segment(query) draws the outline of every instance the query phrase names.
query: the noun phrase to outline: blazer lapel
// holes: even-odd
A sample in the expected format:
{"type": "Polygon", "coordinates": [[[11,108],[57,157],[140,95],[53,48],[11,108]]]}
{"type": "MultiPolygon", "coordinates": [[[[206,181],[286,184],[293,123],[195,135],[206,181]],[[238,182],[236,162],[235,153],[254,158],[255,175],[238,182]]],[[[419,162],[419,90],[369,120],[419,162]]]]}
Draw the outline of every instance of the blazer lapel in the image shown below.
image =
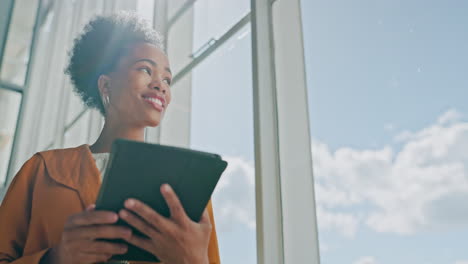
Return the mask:
{"type": "Polygon", "coordinates": [[[101,183],[100,174],[88,145],[85,144],[75,148],[62,149],[40,152],[41,156],[43,156],[48,174],[55,181],[60,184],[77,191],[80,199],[83,205],[83,209],[91,204],[95,203],[101,183]]]}
{"type": "Polygon", "coordinates": [[[81,151],[81,160],[79,170],[77,174],[78,181],[77,188],[85,208],[91,204],[94,204],[96,201],[101,183],[100,172],[97,167],[94,159],[88,145],[82,145],[80,149],[81,151]]]}

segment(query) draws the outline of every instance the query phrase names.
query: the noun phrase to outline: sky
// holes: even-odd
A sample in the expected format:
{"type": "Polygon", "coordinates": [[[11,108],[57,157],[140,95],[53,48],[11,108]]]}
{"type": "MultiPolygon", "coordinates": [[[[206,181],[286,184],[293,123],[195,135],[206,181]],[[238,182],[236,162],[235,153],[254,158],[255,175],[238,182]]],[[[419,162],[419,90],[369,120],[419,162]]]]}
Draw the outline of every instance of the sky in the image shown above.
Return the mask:
{"type": "MultiPolygon", "coordinates": [[[[468,234],[468,156],[464,150],[468,148],[468,107],[465,101],[468,89],[468,30],[468,2],[460,0],[405,0],[302,0],[302,13],[305,47],[305,55],[321,260],[321,264],[468,264],[467,238],[468,234]]],[[[191,148],[220,153],[230,164],[216,189],[213,200],[222,264],[256,263],[254,172],[251,52],[251,32],[247,25],[193,71],[191,148]]],[[[194,52],[213,38],[217,38],[249,11],[250,0],[198,0],[195,5],[194,24],[194,52]]]]}
{"type": "Polygon", "coordinates": [[[322,264],[428,263],[461,264],[468,263],[466,246],[468,231],[468,187],[467,156],[464,151],[468,146],[468,108],[466,102],[468,83],[468,32],[465,28],[468,24],[468,2],[451,0],[443,1],[425,0],[391,1],[387,0],[331,1],[303,0],[302,6],[311,130],[322,264]]]}

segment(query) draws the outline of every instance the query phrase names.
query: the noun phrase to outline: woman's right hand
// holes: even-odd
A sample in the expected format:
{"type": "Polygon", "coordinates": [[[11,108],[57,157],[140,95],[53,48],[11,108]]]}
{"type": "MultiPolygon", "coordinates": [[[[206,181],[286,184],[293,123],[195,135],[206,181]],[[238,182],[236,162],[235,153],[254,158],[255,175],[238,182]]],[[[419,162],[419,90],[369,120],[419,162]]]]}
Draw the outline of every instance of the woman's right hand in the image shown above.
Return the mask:
{"type": "Polygon", "coordinates": [[[120,254],[124,254],[127,250],[126,244],[120,244],[103,241],[98,241],[95,239],[129,239],[132,235],[130,229],[125,227],[113,225],[118,219],[118,214],[108,211],[95,211],[93,204],[83,212],[70,216],[65,224],[60,243],[49,251],[44,262],[45,263],[60,264],[58,263],[81,264],[88,264],[108,261],[113,255],[120,254]]]}

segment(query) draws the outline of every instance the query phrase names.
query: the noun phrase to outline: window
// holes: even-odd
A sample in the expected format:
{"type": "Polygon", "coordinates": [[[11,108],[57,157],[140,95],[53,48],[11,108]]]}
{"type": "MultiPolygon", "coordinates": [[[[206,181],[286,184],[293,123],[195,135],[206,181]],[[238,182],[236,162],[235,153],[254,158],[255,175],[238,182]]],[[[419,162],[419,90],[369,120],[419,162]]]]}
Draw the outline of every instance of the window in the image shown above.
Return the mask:
{"type": "Polygon", "coordinates": [[[312,1],[302,0],[309,93],[310,117],[312,132],[312,146],[322,264],[351,263],[467,263],[468,255],[464,244],[468,229],[468,179],[467,166],[468,118],[467,96],[468,40],[466,32],[468,3],[458,1],[376,1],[312,1]]]}
{"type": "Polygon", "coordinates": [[[218,39],[226,32],[246,15],[250,12],[250,0],[238,0],[234,1],[230,0],[197,0],[194,5],[194,40],[193,44],[194,52],[201,51],[211,42],[218,39]]]}
{"type": "Polygon", "coordinates": [[[13,13],[8,34],[8,36],[4,52],[1,70],[0,78],[4,81],[20,86],[24,85],[30,54],[30,50],[33,33],[33,29],[35,24],[36,14],[38,7],[38,0],[31,1],[29,0],[16,0],[14,3],[13,13]]]}
{"type": "Polygon", "coordinates": [[[38,1],[10,0],[12,1],[2,1],[0,14],[2,17],[0,20],[0,118],[0,199],[2,198],[5,185],[8,181],[8,175],[12,151],[16,136],[16,131],[24,89],[29,63],[30,52],[38,7],[38,1]]]}
{"type": "Polygon", "coordinates": [[[222,263],[256,263],[255,200],[255,164],[254,160],[252,87],[251,42],[250,24],[248,24],[193,70],[191,126],[191,148],[220,153],[229,164],[227,169],[220,181],[213,197],[213,205],[217,228],[220,252],[222,263]]]}
{"type": "Polygon", "coordinates": [[[11,152],[11,150],[15,133],[16,125],[21,102],[21,94],[19,93],[0,88],[0,155],[0,187],[3,187],[5,183],[7,170],[11,152]]]}

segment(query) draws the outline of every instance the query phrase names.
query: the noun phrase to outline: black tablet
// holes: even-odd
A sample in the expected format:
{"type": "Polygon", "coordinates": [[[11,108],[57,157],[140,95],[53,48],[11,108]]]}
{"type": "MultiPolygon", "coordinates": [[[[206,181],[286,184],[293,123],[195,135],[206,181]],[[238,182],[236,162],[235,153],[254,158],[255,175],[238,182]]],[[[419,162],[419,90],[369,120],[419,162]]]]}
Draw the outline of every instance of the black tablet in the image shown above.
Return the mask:
{"type": "MultiPolygon", "coordinates": [[[[227,166],[227,162],[223,160],[216,154],[169,146],[132,141],[118,138],[113,144],[107,167],[96,203],[96,210],[107,210],[117,212],[124,207],[124,201],[129,198],[135,198],[147,204],[163,216],[170,217],[169,209],[160,191],[160,186],[165,183],[169,184],[178,196],[188,216],[194,221],[198,222],[223,172],[227,166]]],[[[118,260],[159,262],[157,257],[146,251],[132,245],[128,244],[128,252],[123,255],[116,255],[111,259],[118,260]]],[[[128,226],[124,221],[120,220],[116,224],[128,226]]],[[[135,229],[132,228],[136,234],[143,235],[135,229]]],[[[111,240],[120,243],[126,243],[121,240],[111,240]]]]}

